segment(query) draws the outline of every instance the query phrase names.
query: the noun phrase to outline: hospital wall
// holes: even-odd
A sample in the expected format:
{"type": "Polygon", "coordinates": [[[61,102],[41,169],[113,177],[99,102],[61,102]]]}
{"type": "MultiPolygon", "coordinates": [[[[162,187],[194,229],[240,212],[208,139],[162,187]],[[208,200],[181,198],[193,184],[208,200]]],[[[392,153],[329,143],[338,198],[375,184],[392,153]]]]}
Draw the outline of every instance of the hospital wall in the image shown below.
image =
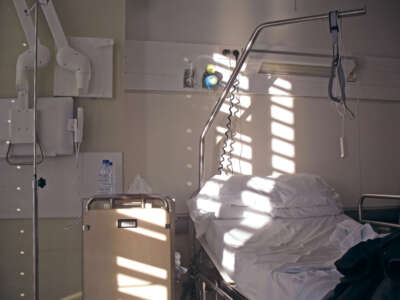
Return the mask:
{"type": "MultiPolygon", "coordinates": [[[[123,60],[124,30],[124,16],[125,2],[121,0],[114,1],[100,0],[73,1],[53,0],[54,4],[67,36],[102,37],[113,38],[115,42],[114,53],[114,95],[112,99],[83,99],[75,102],[75,106],[84,106],[86,110],[86,133],[85,140],[90,146],[83,145],[85,151],[92,149],[96,152],[106,149],[111,152],[126,152],[125,160],[127,164],[126,170],[141,164],[139,145],[132,138],[124,147],[125,136],[131,127],[138,126],[139,120],[131,115],[136,111],[130,102],[125,102],[121,81],[123,60]],[[102,136],[109,135],[108,139],[102,136]],[[137,157],[136,161],[131,160],[137,157]]],[[[81,291],[81,229],[74,218],[57,218],[41,219],[39,223],[39,247],[40,300],[55,300],[81,291]]],[[[30,219],[0,219],[0,299],[32,299],[32,228],[30,219]],[[23,227],[25,234],[19,233],[23,227]],[[24,272],[23,277],[19,272],[24,272]]],[[[12,1],[0,1],[0,98],[15,97],[15,68],[18,55],[27,49],[21,44],[26,41],[12,1]]],[[[39,96],[51,96],[53,89],[54,59],[54,43],[42,14],[39,13],[39,36],[42,43],[51,49],[53,63],[44,69],[39,70],[38,79],[39,96]]],[[[0,168],[0,178],[4,179],[0,187],[0,201],[10,201],[2,188],[7,175],[0,168]]],[[[31,203],[32,199],[28,197],[24,201],[31,203]]],[[[48,184],[51,184],[51,178],[47,178],[48,184]]],[[[57,161],[57,157],[48,159],[57,161]]],[[[20,182],[13,182],[9,184],[20,184],[20,182]]],[[[43,199],[39,198],[39,207],[43,199]]],[[[25,186],[31,186],[28,181],[25,186]]],[[[11,199],[12,202],[20,199],[11,199]]],[[[41,168],[39,165],[39,177],[41,168]]]]}
{"type": "MultiPolygon", "coordinates": [[[[395,12],[400,8],[399,2],[394,0],[382,2],[361,0],[351,1],[313,1],[297,0],[295,10],[295,1],[236,1],[227,0],[215,1],[176,0],[167,2],[153,0],[145,1],[135,0],[126,2],[126,39],[200,44],[223,45],[240,48],[248,39],[254,27],[265,21],[320,13],[335,9],[351,9],[363,7],[368,3],[368,12],[366,16],[344,19],[342,23],[343,50],[345,54],[360,57],[370,56],[400,58],[400,26],[395,12]]],[[[397,179],[400,171],[398,130],[399,122],[397,115],[400,110],[400,105],[397,101],[350,99],[349,104],[357,116],[355,120],[345,120],[345,159],[340,158],[339,138],[341,134],[341,120],[334,105],[326,98],[295,98],[292,110],[294,117],[294,140],[295,155],[292,159],[296,172],[319,173],[340,192],[345,207],[354,209],[361,193],[399,193],[400,189],[397,179]]],[[[148,92],[144,93],[126,93],[126,98],[136,101],[144,100],[145,136],[144,144],[146,156],[143,175],[159,191],[171,193],[177,197],[179,211],[185,211],[183,200],[195,190],[197,181],[198,147],[198,138],[203,125],[218,95],[214,93],[193,94],[148,92]],[[195,150],[189,153],[187,149],[188,144],[195,150]],[[177,174],[172,178],[164,173],[177,174]]],[[[254,174],[268,174],[272,171],[271,130],[271,102],[267,95],[251,95],[251,106],[245,111],[253,116],[251,122],[240,120],[245,128],[240,132],[252,138],[252,157],[249,162],[252,166],[254,174]]],[[[260,44],[278,46],[289,51],[311,51],[329,54],[331,47],[331,39],[327,22],[310,23],[278,27],[265,30],[259,37],[260,44]]],[[[215,169],[218,152],[215,148],[207,153],[214,160],[206,166],[215,169]]],[[[226,114],[222,113],[222,118],[216,123],[223,125],[226,114]]],[[[215,144],[211,136],[209,143],[215,144]]]]}
{"type": "MultiPolygon", "coordinates": [[[[198,154],[198,138],[204,123],[215,101],[215,94],[200,93],[124,92],[124,39],[190,42],[197,43],[242,45],[255,25],[266,20],[313,14],[336,7],[349,8],[363,6],[366,1],[297,1],[297,11],[293,11],[293,1],[258,1],[250,2],[176,0],[172,1],[138,0],[120,1],[92,0],[53,0],[67,36],[107,37],[115,39],[114,76],[114,99],[78,99],[75,106],[83,106],[86,111],[83,152],[124,152],[124,184],[126,189],[136,174],[141,174],[156,192],[176,197],[178,213],[186,213],[185,200],[196,190],[198,154]]],[[[400,175],[398,130],[400,123],[398,116],[399,102],[350,100],[350,106],[357,114],[356,120],[346,122],[346,159],[339,159],[340,120],[335,107],[325,99],[295,98],[292,110],[294,114],[295,150],[294,162],[296,171],[320,174],[339,191],[346,207],[354,207],[361,192],[400,193],[397,179],[400,175]]],[[[41,282],[43,299],[55,299],[78,291],[80,287],[80,258],[81,244],[79,227],[67,231],[63,228],[75,220],[68,218],[50,218],[41,221],[41,282]]],[[[370,1],[367,19],[346,20],[344,38],[346,49],[356,55],[399,57],[400,49],[396,11],[399,7],[393,0],[382,4],[370,1]]],[[[23,224],[29,232],[29,220],[0,220],[1,241],[0,246],[0,277],[9,279],[0,283],[0,299],[13,299],[16,294],[10,294],[22,286],[30,287],[30,237],[18,237],[18,228],[23,224]],[[16,272],[24,266],[28,276],[21,279],[16,272]],[[20,247],[27,249],[24,258],[18,255],[20,247]]],[[[241,120],[240,131],[251,138],[251,158],[247,160],[254,174],[267,174],[272,171],[270,98],[265,95],[251,95],[251,106],[246,110],[252,121],[241,120]]],[[[15,97],[15,63],[19,53],[23,51],[24,36],[11,1],[0,1],[0,98],[15,97]]],[[[325,49],[330,48],[326,24],[319,27],[312,24],[271,30],[262,38],[269,43],[285,46],[325,49]]],[[[50,66],[39,72],[39,95],[52,95],[53,68],[50,66]]],[[[215,169],[217,150],[215,146],[215,132],[210,136],[207,166],[215,169]]],[[[40,34],[42,43],[53,48],[53,41],[41,17],[40,34]]],[[[186,235],[179,235],[177,241],[180,251],[188,251],[186,235]]],[[[216,123],[223,124],[224,120],[220,117],[216,123]]],[[[26,297],[30,297],[29,288],[26,297]]]]}

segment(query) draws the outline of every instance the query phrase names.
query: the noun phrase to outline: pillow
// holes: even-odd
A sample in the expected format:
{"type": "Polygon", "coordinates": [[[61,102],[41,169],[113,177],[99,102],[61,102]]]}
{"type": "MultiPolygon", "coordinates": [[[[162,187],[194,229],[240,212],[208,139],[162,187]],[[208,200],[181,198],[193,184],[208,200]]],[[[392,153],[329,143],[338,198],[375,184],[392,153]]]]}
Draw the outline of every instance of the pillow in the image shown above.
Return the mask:
{"type": "Polygon", "coordinates": [[[338,194],[319,176],[306,174],[298,174],[294,175],[283,175],[279,177],[264,177],[241,175],[218,175],[214,176],[208,180],[197,195],[188,201],[188,206],[191,217],[195,221],[201,222],[212,219],[240,219],[245,218],[245,213],[250,211],[260,215],[266,215],[277,218],[295,218],[314,217],[334,215],[342,213],[342,209],[338,200],[339,198],[338,194]]]}
{"type": "Polygon", "coordinates": [[[254,209],[253,207],[247,206],[241,206],[215,201],[217,200],[208,198],[203,195],[197,195],[197,196],[187,201],[190,216],[195,225],[196,231],[196,237],[198,238],[204,234],[208,230],[211,220],[237,220],[253,225],[250,227],[258,226],[262,226],[266,221],[271,219],[271,215],[254,209]],[[250,222],[246,222],[246,220],[250,220],[250,222]]]}
{"type": "Polygon", "coordinates": [[[200,191],[197,197],[205,197],[209,199],[213,199],[220,203],[239,206],[251,207],[261,212],[268,213],[271,211],[276,204],[283,205],[279,195],[275,189],[275,178],[271,177],[265,177],[242,175],[215,175],[207,181],[200,191]]]}
{"type": "Polygon", "coordinates": [[[249,209],[245,206],[240,206],[232,204],[228,204],[216,201],[217,200],[207,198],[206,196],[199,195],[187,201],[187,205],[192,216],[192,219],[197,219],[206,216],[207,218],[218,219],[243,219],[243,213],[249,209]]]}
{"type": "Polygon", "coordinates": [[[300,207],[280,208],[276,208],[272,211],[271,215],[275,218],[293,219],[298,218],[322,217],[327,216],[332,216],[342,214],[343,212],[342,208],[338,206],[334,205],[321,205],[323,206],[305,207],[300,207]]]}
{"type": "Polygon", "coordinates": [[[276,179],[276,190],[282,202],[282,206],[276,206],[282,208],[299,207],[303,208],[307,207],[324,206],[341,207],[339,200],[339,196],[334,189],[325,182],[320,176],[308,174],[292,174],[288,175],[282,175],[276,179]]]}

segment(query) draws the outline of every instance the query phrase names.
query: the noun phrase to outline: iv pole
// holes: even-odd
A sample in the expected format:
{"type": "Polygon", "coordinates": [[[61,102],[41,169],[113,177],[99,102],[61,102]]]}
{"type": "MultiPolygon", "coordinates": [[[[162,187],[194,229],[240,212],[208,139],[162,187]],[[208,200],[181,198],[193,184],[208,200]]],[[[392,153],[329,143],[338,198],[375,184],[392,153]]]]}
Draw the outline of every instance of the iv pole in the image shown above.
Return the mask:
{"type": "MultiPolygon", "coordinates": [[[[301,23],[329,19],[329,13],[322,14],[309,16],[289,19],[266,22],[259,25],[252,34],[246,46],[242,51],[242,53],[225,87],[213,109],[204,127],[200,138],[199,151],[199,170],[198,189],[200,190],[204,183],[205,147],[205,139],[209,130],[229,93],[241,69],[257,38],[263,29],[270,27],[275,27],[283,25],[301,23]]],[[[338,11],[338,18],[358,16],[366,14],[366,7],[361,9],[342,11],[338,11]]]]}
{"type": "Polygon", "coordinates": [[[40,3],[40,0],[36,0],[34,5],[35,7],[35,18],[34,22],[35,28],[34,33],[35,37],[34,48],[33,92],[33,130],[33,178],[32,176],[33,198],[32,200],[33,204],[33,213],[32,222],[33,228],[32,232],[33,240],[33,300],[39,300],[39,235],[38,220],[38,193],[37,170],[37,159],[36,155],[37,133],[36,135],[37,127],[37,79],[38,57],[38,11],[40,3]]]}

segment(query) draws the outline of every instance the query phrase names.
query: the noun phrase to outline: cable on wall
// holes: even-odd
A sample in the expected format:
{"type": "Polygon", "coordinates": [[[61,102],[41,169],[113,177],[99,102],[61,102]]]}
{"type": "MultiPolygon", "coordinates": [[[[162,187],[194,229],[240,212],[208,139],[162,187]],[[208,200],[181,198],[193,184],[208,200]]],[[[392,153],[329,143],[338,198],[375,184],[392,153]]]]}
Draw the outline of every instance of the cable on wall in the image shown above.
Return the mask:
{"type": "MultiPolygon", "coordinates": [[[[232,155],[234,148],[235,141],[234,138],[236,134],[235,130],[233,128],[233,118],[238,118],[239,109],[237,108],[240,103],[240,99],[237,94],[239,90],[240,81],[236,78],[233,84],[227,99],[229,103],[229,112],[227,117],[226,130],[224,134],[224,140],[218,168],[218,173],[221,174],[224,172],[229,174],[233,174],[233,170],[232,155]],[[224,165],[226,162],[226,170],[224,170],[224,165]]],[[[239,55],[239,50],[235,50],[231,53],[235,56],[235,61],[237,62],[239,55]]],[[[230,49],[229,52],[224,50],[223,54],[226,55],[230,54],[230,49]]],[[[231,62],[231,58],[229,61],[231,62]]]]}

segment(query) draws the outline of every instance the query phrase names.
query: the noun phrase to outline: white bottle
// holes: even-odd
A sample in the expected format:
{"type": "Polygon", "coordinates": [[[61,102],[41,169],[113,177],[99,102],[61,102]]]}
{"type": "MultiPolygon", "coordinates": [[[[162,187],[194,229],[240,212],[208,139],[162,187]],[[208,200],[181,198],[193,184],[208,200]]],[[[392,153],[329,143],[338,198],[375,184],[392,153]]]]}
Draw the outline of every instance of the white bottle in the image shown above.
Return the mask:
{"type": "Polygon", "coordinates": [[[112,186],[110,183],[110,174],[109,161],[107,160],[103,160],[102,163],[99,173],[98,178],[98,194],[111,194],[112,192],[111,188],[112,186]]]}

